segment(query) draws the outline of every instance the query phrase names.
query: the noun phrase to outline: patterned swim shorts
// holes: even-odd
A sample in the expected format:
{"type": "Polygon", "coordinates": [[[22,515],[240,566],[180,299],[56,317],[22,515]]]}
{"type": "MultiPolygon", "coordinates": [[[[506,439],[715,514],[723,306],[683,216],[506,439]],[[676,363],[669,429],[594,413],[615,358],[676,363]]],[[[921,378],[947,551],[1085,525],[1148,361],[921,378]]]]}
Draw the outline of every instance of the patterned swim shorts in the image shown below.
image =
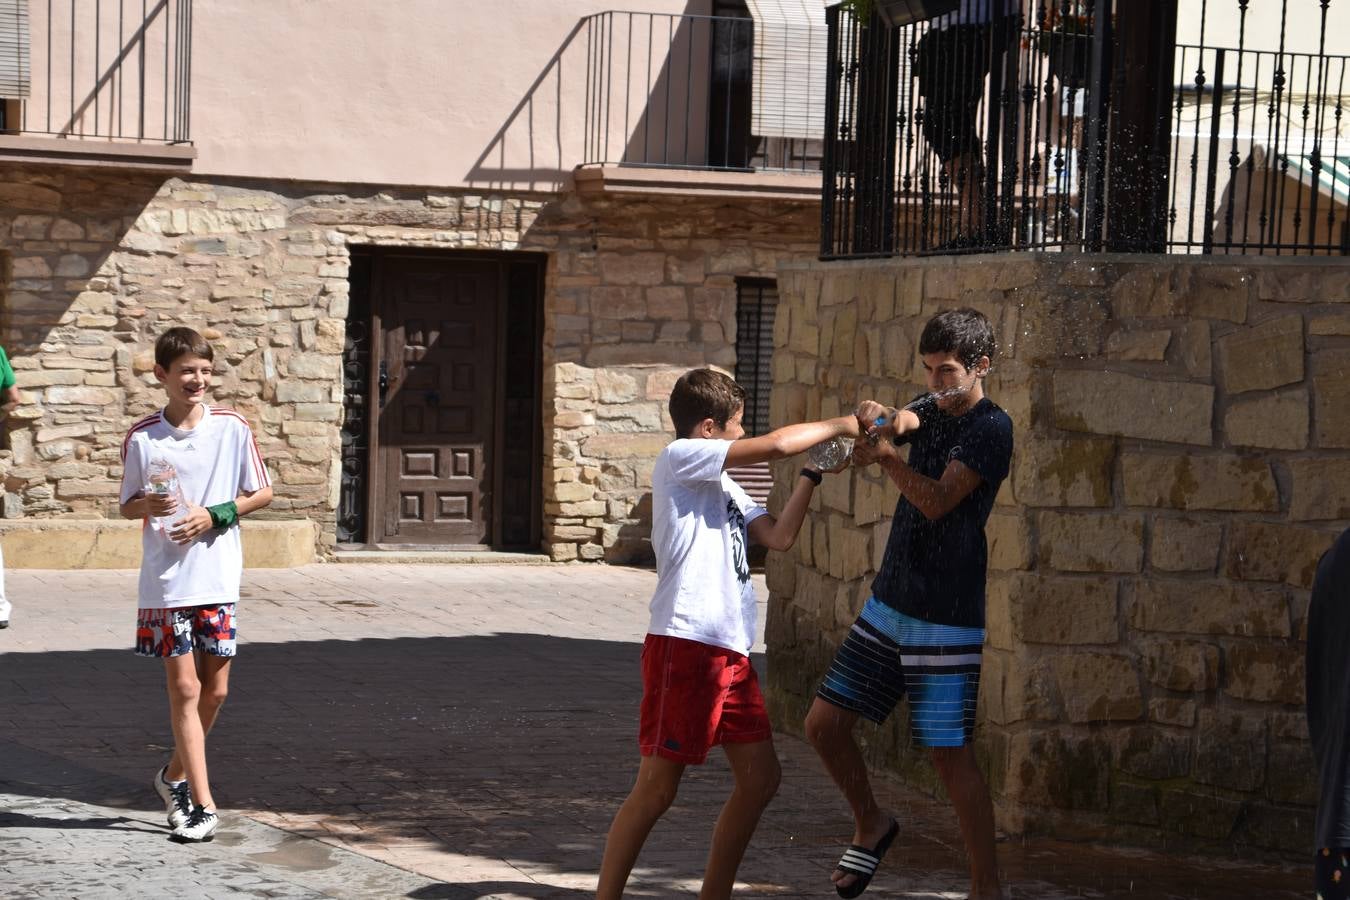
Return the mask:
{"type": "Polygon", "coordinates": [[[236,603],[160,609],[138,609],[135,648],[136,655],[159,658],[170,658],[190,654],[195,650],[218,657],[233,657],[236,653],[236,603]]]}
{"type": "Polygon", "coordinates": [[[961,747],[971,742],[975,724],[984,635],[982,628],[941,625],[912,618],[871,597],[842,644],[816,695],[834,706],[854,712],[875,723],[884,722],[903,695],[909,696],[913,742],[925,748],[961,747]]]}

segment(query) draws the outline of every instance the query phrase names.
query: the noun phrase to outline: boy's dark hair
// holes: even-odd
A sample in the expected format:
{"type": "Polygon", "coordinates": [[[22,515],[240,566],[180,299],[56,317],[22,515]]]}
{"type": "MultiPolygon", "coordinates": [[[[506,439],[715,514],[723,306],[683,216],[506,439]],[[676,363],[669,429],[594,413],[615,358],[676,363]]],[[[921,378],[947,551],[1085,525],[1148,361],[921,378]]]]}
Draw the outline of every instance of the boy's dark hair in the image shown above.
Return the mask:
{"type": "Polygon", "coordinates": [[[187,354],[213,362],[213,350],[209,342],[195,330],[184,326],[169,328],[157,340],[155,346],[155,363],[167,371],[176,359],[187,354]]]}
{"type": "Polygon", "coordinates": [[[678,437],[685,438],[703,419],[712,418],[718,428],[725,428],[728,421],[745,403],[747,395],[745,389],[729,376],[712,369],[702,368],[692,370],[684,374],[675,384],[670,395],[668,408],[678,437]]]}
{"type": "Polygon", "coordinates": [[[972,367],[983,355],[993,359],[996,351],[996,345],[991,324],[983,314],[973,308],[958,308],[940,313],[932,317],[925,326],[919,341],[919,354],[952,353],[968,368],[972,367]]]}

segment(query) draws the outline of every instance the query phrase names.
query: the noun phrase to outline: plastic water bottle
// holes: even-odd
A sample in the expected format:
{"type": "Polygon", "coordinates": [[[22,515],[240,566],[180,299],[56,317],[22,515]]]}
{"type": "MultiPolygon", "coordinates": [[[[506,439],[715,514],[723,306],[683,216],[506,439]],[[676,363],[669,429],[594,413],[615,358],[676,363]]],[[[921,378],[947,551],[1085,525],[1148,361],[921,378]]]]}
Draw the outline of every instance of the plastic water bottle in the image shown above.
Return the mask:
{"type": "Polygon", "coordinates": [[[818,468],[824,471],[828,471],[835,468],[845,461],[852,452],[854,442],[851,438],[839,437],[834,437],[821,442],[809,448],[807,454],[809,461],[818,468]]]}
{"type": "MultiPolygon", "coordinates": [[[[843,437],[835,437],[819,443],[808,449],[807,454],[809,461],[819,469],[827,471],[833,469],[843,463],[851,455],[854,445],[854,439],[843,437]]],[[[887,422],[886,416],[881,416],[874,421],[874,425],[881,426],[887,422]]],[[[875,436],[865,438],[869,443],[876,444],[875,436]]]]}
{"type": "Polygon", "coordinates": [[[178,509],[169,516],[158,516],[154,518],[161,531],[168,532],[178,517],[182,517],[187,507],[180,487],[176,470],[172,464],[161,458],[155,458],[150,461],[147,472],[146,494],[171,495],[177,500],[178,509]]]}

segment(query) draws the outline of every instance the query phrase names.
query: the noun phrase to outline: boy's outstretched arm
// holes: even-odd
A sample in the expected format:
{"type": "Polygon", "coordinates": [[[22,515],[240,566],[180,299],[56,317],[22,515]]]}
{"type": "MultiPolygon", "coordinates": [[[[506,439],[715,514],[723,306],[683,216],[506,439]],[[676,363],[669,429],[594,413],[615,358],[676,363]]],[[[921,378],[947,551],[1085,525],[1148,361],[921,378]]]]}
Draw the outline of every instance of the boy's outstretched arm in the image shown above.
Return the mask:
{"type": "MultiPolygon", "coordinates": [[[[748,526],[749,539],[772,550],[783,551],[791,549],[803,523],[815,486],[815,481],[802,474],[798,474],[792,493],[778,516],[765,515],[755,518],[748,526]]],[[[834,474],[850,465],[847,459],[835,468],[826,471],[834,474]]],[[[806,469],[821,474],[821,470],[809,464],[806,469]]]]}
{"type": "Polygon", "coordinates": [[[855,445],[854,458],[857,464],[864,465],[877,462],[909,501],[929,520],[941,518],[953,509],[981,483],[982,477],[974,470],[958,460],[950,461],[939,479],[935,480],[917,472],[903,459],[890,441],[884,440],[875,445],[861,442],[855,445]]]}
{"type": "Polygon", "coordinates": [[[836,437],[858,438],[859,434],[858,420],[855,416],[849,415],[816,422],[803,423],[786,426],[760,436],[735,440],[729,447],[723,466],[724,470],[756,463],[780,459],[803,452],[818,443],[836,437]]]}

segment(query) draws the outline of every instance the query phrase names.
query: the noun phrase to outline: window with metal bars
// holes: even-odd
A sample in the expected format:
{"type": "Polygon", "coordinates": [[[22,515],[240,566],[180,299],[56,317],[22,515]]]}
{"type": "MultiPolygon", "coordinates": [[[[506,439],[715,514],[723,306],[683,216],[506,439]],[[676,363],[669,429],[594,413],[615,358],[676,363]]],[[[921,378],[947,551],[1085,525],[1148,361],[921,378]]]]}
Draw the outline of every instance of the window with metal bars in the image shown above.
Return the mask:
{"type": "MultiPolygon", "coordinates": [[[[736,380],[747,392],[743,425],[748,436],[760,435],[770,430],[770,401],[772,382],[771,364],[774,347],[774,322],[778,297],[776,282],[771,279],[737,279],[737,303],[736,380]]],[[[729,470],[728,474],[761,506],[766,506],[773,484],[772,471],[767,461],[729,470]]]]}
{"type": "Polygon", "coordinates": [[[771,365],[774,346],[774,323],[778,296],[776,282],[771,279],[737,279],[737,329],[736,350],[737,360],[735,374],[737,382],[745,388],[748,394],[743,422],[747,435],[752,436],[769,432],[770,398],[772,383],[771,365]]]}

